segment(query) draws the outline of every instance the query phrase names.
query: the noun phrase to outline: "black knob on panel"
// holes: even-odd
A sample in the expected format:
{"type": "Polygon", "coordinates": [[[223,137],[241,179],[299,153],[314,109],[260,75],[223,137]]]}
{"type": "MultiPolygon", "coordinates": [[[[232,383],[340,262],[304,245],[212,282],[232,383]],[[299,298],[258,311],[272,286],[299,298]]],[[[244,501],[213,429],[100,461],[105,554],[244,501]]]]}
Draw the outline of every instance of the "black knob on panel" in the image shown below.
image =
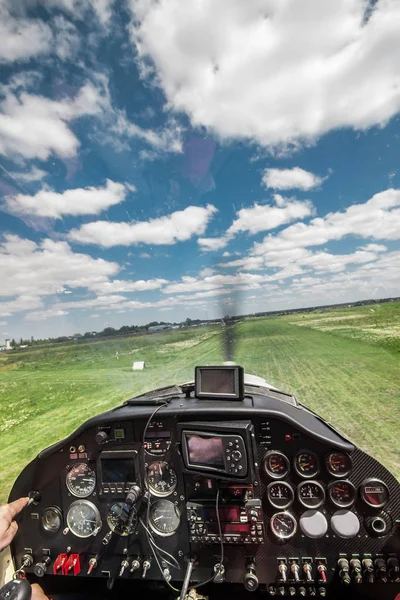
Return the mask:
{"type": "Polygon", "coordinates": [[[244,578],[244,586],[247,591],[252,592],[256,590],[257,590],[259,582],[256,573],[255,564],[256,563],[252,562],[248,564],[246,568],[246,572],[244,578]]]}
{"type": "Polygon", "coordinates": [[[238,462],[242,457],[242,455],[240,451],[235,450],[235,451],[232,452],[232,460],[235,460],[233,461],[238,462]]]}
{"type": "Polygon", "coordinates": [[[300,588],[299,586],[298,592],[301,597],[305,597],[307,594],[306,587],[305,589],[302,585],[300,588]]]}
{"type": "Polygon", "coordinates": [[[283,586],[279,586],[276,591],[277,591],[277,595],[280,596],[285,596],[285,588],[283,586]]]}
{"type": "Polygon", "coordinates": [[[108,439],[108,435],[105,431],[101,430],[96,433],[95,439],[98,444],[102,444],[108,439]]]}
{"type": "Polygon", "coordinates": [[[326,597],[326,588],[323,587],[319,587],[318,589],[318,593],[320,597],[326,597]]]}
{"type": "Polygon", "coordinates": [[[269,585],[268,590],[270,596],[275,596],[276,594],[276,589],[274,585],[269,585]]]}
{"type": "Polygon", "coordinates": [[[292,586],[290,586],[288,592],[289,590],[289,596],[295,596],[296,594],[296,589],[292,586]]]}
{"type": "Polygon", "coordinates": [[[47,556],[42,559],[42,562],[38,562],[34,567],[34,574],[38,577],[43,577],[45,574],[47,570],[48,566],[51,561],[50,557],[47,556]]]}

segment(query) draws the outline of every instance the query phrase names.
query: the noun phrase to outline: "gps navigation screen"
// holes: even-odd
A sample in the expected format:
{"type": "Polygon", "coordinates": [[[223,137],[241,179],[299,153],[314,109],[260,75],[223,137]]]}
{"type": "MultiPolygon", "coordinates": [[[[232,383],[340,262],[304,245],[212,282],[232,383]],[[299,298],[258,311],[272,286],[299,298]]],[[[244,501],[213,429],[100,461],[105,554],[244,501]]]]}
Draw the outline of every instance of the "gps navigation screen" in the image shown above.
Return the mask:
{"type": "Polygon", "coordinates": [[[226,369],[205,369],[202,374],[201,383],[201,389],[202,393],[223,394],[231,395],[236,393],[235,378],[235,371],[226,369]]]}
{"type": "Polygon", "coordinates": [[[222,437],[205,437],[193,434],[186,434],[188,447],[189,462],[194,465],[204,465],[219,468],[224,467],[222,437]]]}

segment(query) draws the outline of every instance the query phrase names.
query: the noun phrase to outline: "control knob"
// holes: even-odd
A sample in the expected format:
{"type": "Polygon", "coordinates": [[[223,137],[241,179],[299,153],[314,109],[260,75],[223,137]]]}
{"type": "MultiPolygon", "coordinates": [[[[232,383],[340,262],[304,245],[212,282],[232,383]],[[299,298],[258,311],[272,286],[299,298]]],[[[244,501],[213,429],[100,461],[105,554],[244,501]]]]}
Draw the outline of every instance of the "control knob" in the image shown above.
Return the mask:
{"type": "Polygon", "coordinates": [[[95,436],[95,439],[98,444],[102,444],[106,442],[108,438],[108,433],[103,430],[101,430],[97,432],[95,436]]]}
{"type": "Polygon", "coordinates": [[[256,569],[254,561],[250,561],[246,567],[246,572],[244,578],[244,586],[247,591],[252,592],[257,590],[259,582],[256,573],[256,569]]]}
{"type": "Polygon", "coordinates": [[[34,567],[34,574],[38,577],[42,577],[44,576],[51,561],[51,558],[48,556],[44,557],[43,557],[42,561],[37,563],[34,567]]]}
{"type": "Polygon", "coordinates": [[[238,462],[242,457],[242,455],[240,451],[236,450],[232,452],[231,456],[233,461],[238,462]]]}

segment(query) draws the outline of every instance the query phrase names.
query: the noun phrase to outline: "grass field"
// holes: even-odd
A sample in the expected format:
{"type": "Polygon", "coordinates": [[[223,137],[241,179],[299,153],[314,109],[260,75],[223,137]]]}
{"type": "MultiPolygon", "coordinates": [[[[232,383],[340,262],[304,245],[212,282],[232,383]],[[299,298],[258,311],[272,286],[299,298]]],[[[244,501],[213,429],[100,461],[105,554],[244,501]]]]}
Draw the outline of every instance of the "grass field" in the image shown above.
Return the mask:
{"type": "MultiPolygon", "coordinates": [[[[246,372],[263,376],[273,385],[296,394],[299,401],[320,414],[384,464],[400,479],[399,423],[400,419],[400,304],[390,303],[380,305],[298,314],[281,317],[246,320],[238,326],[237,362],[245,366],[246,372]]],[[[193,369],[196,364],[216,364],[223,360],[219,328],[201,328],[75,345],[30,348],[0,356],[0,502],[5,500],[13,481],[23,466],[45,447],[65,436],[88,418],[117,405],[130,396],[166,384],[183,382],[193,378],[193,369]],[[146,369],[142,372],[132,372],[133,360],[146,360],[146,369]]]]}

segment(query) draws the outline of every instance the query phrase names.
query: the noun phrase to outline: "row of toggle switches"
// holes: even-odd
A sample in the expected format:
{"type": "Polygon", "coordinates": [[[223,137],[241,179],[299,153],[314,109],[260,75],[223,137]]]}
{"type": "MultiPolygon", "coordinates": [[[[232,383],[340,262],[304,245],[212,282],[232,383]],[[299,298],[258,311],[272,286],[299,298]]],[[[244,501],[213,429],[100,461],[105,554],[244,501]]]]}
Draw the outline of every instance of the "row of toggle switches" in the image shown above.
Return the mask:
{"type": "Polygon", "coordinates": [[[370,556],[364,556],[364,558],[354,557],[349,558],[343,557],[339,558],[338,563],[338,572],[342,583],[346,585],[353,583],[359,584],[364,583],[400,583],[400,566],[398,558],[394,556],[389,556],[386,560],[382,557],[378,557],[374,559],[370,556]]]}

